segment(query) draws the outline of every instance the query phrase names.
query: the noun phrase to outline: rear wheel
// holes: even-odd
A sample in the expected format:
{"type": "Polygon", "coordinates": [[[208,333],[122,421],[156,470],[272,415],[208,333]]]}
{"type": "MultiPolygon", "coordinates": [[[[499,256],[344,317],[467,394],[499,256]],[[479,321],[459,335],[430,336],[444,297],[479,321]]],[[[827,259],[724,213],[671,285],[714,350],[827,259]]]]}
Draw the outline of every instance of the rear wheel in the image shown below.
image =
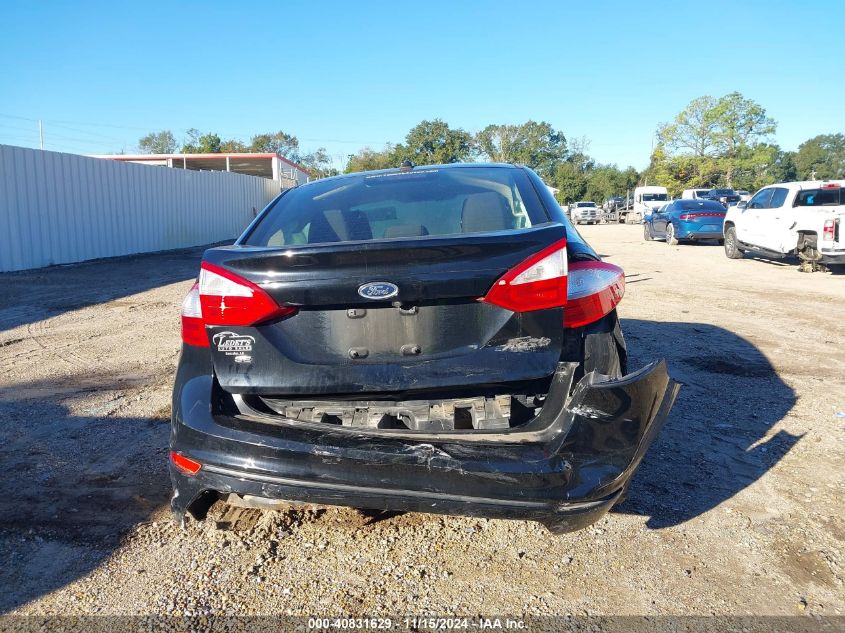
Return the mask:
{"type": "Polygon", "coordinates": [[[643,224],[644,228],[644,240],[649,241],[653,240],[653,236],[652,229],[650,223],[646,222],[643,224]]]}
{"type": "Polygon", "coordinates": [[[675,231],[674,226],[669,222],[666,227],[666,236],[665,240],[667,245],[678,245],[679,241],[675,235],[675,231]]]}
{"type": "Polygon", "coordinates": [[[726,256],[731,259],[740,259],[744,257],[744,252],[739,247],[736,235],[735,227],[730,226],[725,229],[725,236],[723,242],[726,256]]]}

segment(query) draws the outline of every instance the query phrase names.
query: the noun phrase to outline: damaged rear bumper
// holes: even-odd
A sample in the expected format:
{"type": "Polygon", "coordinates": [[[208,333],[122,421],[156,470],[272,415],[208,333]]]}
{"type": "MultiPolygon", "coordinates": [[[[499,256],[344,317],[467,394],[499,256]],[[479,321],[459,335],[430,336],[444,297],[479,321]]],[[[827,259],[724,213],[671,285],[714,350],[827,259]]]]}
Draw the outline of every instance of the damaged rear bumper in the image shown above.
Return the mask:
{"type": "Polygon", "coordinates": [[[202,464],[200,471],[191,477],[171,465],[174,494],[171,507],[179,520],[188,512],[201,519],[212,501],[230,494],[268,499],[384,510],[414,511],[539,521],[556,533],[580,529],[600,519],[623,495],[631,477],[667,417],[680,387],[668,377],[665,362],[657,362],[615,381],[590,373],[571,391],[574,364],[559,365],[540,415],[521,426],[504,431],[428,433],[366,432],[274,419],[260,415],[213,416],[208,405],[212,390],[212,376],[201,375],[184,381],[175,396],[170,449],[202,464]]]}

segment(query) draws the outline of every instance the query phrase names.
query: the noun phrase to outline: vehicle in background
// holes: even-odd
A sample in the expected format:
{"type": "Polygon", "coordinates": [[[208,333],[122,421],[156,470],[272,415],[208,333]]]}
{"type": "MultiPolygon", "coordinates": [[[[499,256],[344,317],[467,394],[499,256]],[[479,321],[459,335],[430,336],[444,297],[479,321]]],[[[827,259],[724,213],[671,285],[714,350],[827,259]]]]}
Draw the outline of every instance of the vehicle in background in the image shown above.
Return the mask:
{"type": "Polygon", "coordinates": [[[751,199],[751,195],[748,191],[742,190],[736,190],[736,194],[738,195],[740,199],[739,202],[747,202],[751,199]]]}
{"type": "Polygon", "coordinates": [[[585,201],[574,202],[570,207],[570,219],[575,224],[598,224],[601,219],[601,212],[595,202],[585,201]]]}
{"type": "Polygon", "coordinates": [[[662,206],[669,202],[669,195],[666,187],[656,186],[642,186],[635,188],[633,195],[633,207],[632,211],[633,215],[629,212],[626,222],[638,223],[647,215],[657,210],[662,206]]]}
{"type": "Polygon", "coordinates": [[[616,196],[608,198],[604,203],[603,206],[604,211],[609,212],[613,212],[624,206],[624,202],[625,198],[621,196],[616,196]]]}
{"type": "Polygon", "coordinates": [[[616,308],[624,293],[624,271],[606,262],[581,238],[540,178],[528,168],[503,165],[456,165],[405,167],[321,179],[283,192],[254,220],[235,244],[205,250],[198,278],[182,305],[182,348],[174,384],[170,441],[171,507],[180,521],[188,511],[199,520],[216,500],[268,509],[294,502],[540,521],[555,533],[580,529],[596,521],[625,496],[631,477],[667,417],[679,388],[660,361],[626,376],[626,353],[616,308]]]}
{"type": "Polygon", "coordinates": [[[718,240],[720,244],[723,238],[722,227],[726,212],[720,203],[712,200],[699,200],[679,199],[673,201],[647,216],[644,222],[644,237],[646,241],[661,237],[670,245],[676,245],[684,241],[718,240]]]}
{"type": "Polygon", "coordinates": [[[708,197],[709,189],[700,188],[698,189],[684,189],[680,197],[682,199],[704,199],[708,197]]]}
{"type": "Polygon", "coordinates": [[[704,198],[716,201],[722,204],[722,206],[726,208],[739,202],[740,202],[740,197],[735,190],[731,189],[719,188],[721,189],[711,189],[704,198]]]}
{"type": "Polygon", "coordinates": [[[809,181],[781,183],[765,187],[758,191],[748,203],[742,202],[728,209],[724,225],[724,240],[726,257],[739,260],[747,250],[779,258],[789,255],[797,255],[801,261],[800,270],[808,272],[825,269],[826,264],[845,264],[845,187],[845,180],[830,181],[809,181]]]}

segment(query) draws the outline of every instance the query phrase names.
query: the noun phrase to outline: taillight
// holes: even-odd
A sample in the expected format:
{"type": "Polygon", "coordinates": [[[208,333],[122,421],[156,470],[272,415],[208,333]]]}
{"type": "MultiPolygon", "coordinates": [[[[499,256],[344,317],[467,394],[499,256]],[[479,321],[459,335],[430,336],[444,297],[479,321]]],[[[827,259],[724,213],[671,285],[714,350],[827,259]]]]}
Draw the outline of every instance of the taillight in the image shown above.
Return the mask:
{"type": "Polygon", "coordinates": [[[835,238],[835,219],[829,219],[824,221],[823,236],[823,241],[833,241],[835,238]]]}
{"type": "Polygon", "coordinates": [[[209,342],[206,333],[201,310],[199,290],[199,284],[195,283],[183,301],[181,310],[182,332],[182,341],[188,345],[209,347],[209,342]]]}
{"type": "Polygon", "coordinates": [[[571,328],[582,326],[600,319],[613,310],[623,297],[625,289],[624,272],[617,266],[605,262],[591,261],[572,263],[569,268],[568,291],[568,299],[564,313],[564,326],[571,328]]]}
{"type": "Polygon", "coordinates": [[[257,285],[229,271],[209,263],[202,262],[199,280],[199,296],[203,322],[207,325],[249,326],[297,312],[295,307],[278,305],[273,298],[257,285]]]}
{"type": "Polygon", "coordinates": [[[566,240],[562,239],[532,256],[504,274],[493,286],[483,299],[483,301],[517,312],[523,312],[565,306],[567,298],[567,261],[566,240]]]}
{"type": "Polygon", "coordinates": [[[265,291],[255,284],[215,265],[203,262],[201,266],[199,281],[195,283],[183,301],[181,313],[182,323],[182,341],[189,345],[209,347],[209,342],[205,329],[206,325],[249,326],[295,313],[297,309],[290,306],[280,306],[265,291]]]}
{"type": "Polygon", "coordinates": [[[683,221],[693,220],[698,218],[698,214],[692,213],[690,214],[683,214],[679,216],[679,219],[683,221]]]}
{"type": "Polygon", "coordinates": [[[170,455],[170,459],[176,468],[186,474],[191,476],[195,475],[202,467],[201,463],[197,462],[171,450],[170,455]]]}

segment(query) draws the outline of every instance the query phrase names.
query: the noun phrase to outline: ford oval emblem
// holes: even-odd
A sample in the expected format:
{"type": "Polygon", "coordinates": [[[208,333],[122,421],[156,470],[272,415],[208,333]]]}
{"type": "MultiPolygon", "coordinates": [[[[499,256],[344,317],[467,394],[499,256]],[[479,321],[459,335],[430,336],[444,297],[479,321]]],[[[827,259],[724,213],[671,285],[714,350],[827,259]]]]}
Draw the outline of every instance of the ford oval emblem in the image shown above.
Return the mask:
{"type": "Polygon", "coordinates": [[[375,300],[388,299],[394,297],[398,294],[399,290],[398,286],[389,282],[369,282],[358,287],[358,293],[362,298],[375,300]]]}

